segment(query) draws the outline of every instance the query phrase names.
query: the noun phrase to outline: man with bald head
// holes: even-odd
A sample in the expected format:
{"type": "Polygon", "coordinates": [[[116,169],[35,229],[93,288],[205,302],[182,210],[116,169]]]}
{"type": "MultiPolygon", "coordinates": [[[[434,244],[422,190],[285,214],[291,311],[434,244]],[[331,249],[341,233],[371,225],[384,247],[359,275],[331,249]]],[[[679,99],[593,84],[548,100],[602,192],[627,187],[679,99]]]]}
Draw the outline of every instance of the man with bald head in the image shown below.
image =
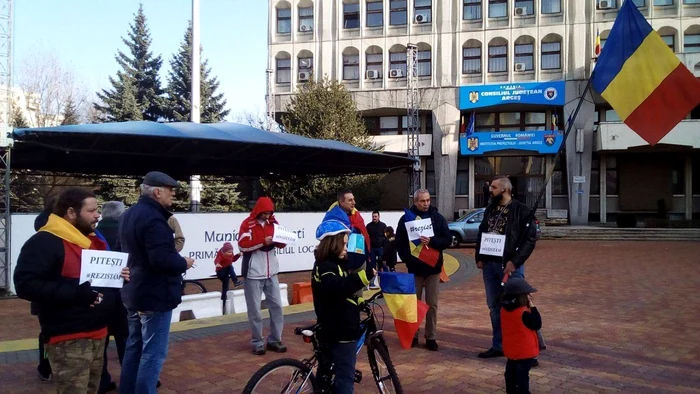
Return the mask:
{"type": "Polygon", "coordinates": [[[536,229],[534,216],[527,227],[531,211],[526,205],[514,199],[512,195],[513,187],[511,181],[506,177],[497,177],[490,183],[490,202],[485,211],[483,220],[479,227],[475,256],[477,267],[482,270],[486,293],[486,299],[490,314],[493,332],[491,348],[479,354],[479,358],[503,357],[502,344],[501,323],[500,318],[502,282],[505,276],[524,278],[524,264],[534,249],[536,240],[536,229]],[[522,243],[518,244],[522,237],[522,243]]]}

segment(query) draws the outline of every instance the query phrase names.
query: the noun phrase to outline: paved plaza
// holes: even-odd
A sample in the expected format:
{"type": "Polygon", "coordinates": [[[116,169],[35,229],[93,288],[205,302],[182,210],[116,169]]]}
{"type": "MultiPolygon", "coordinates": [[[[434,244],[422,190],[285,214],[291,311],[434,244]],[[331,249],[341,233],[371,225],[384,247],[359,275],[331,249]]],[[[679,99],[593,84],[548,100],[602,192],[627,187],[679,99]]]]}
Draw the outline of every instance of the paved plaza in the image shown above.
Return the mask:
{"type": "MultiPolygon", "coordinates": [[[[543,316],[543,331],[549,348],[539,356],[540,366],[531,371],[531,392],[536,393],[593,393],[604,392],[655,393],[700,393],[700,320],[695,299],[700,292],[700,243],[664,242],[622,242],[540,241],[526,268],[526,279],[540,291],[533,297],[543,316]]],[[[473,260],[473,249],[466,248],[449,251],[461,262],[459,268],[441,290],[438,318],[439,353],[422,348],[400,349],[388,311],[385,326],[391,354],[406,393],[504,393],[504,359],[480,360],[476,355],[490,346],[490,324],[483,283],[473,260]]],[[[170,352],[161,376],[163,383],[160,393],[239,393],[251,375],[263,364],[280,357],[302,358],[311,354],[311,347],[293,334],[293,327],[312,322],[313,316],[306,305],[289,307],[283,339],[290,351],[283,355],[268,353],[263,357],[252,356],[247,322],[244,316],[232,316],[181,323],[171,337],[170,352]]],[[[36,372],[37,355],[35,350],[38,322],[29,312],[28,302],[16,300],[0,300],[0,393],[54,393],[52,383],[40,383],[36,372]]],[[[356,393],[375,393],[366,355],[362,353],[357,365],[366,378],[356,388],[356,393]]],[[[117,382],[119,370],[115,349],[110,349],[110,370],[117,382]]],[[[308,272],[284,275],[282,282],[290,283],[308,279],[308,272]]]]}

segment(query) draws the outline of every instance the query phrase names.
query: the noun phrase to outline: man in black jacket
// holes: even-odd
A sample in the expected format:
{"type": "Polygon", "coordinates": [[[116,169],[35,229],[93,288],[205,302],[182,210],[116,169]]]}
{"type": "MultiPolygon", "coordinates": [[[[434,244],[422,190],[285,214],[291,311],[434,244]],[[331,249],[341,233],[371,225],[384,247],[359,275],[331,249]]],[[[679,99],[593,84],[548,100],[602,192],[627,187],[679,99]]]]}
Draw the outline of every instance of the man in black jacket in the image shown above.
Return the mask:
{"type": "MultiPolygon", "coordinates": [[[[385,236],[386,224],[380,221],[380,215],[378,211],[374,211],[372,214],[372,221],[366,225],[366,227],[370,240],[370,252],[371,266],[378,271],[382,270],[388,272],[388,268],[382,260],[383,248],[386,238],[385,236]]],[[[370,285],[370,289],[374,289],[378,288],[373,281],[370,285]]]]}
{"type": "MultiPolygon", "coordinates": [[[[410,273],[414,274],[417,297],[420,301],[425,288],[425,300],[429,307],[426,317],[425,330],[426,345],[429,350],[438,351],[438,346],[436,339],[436,328],[440,275],[443,264],[443,251],[449,247],[452,237],[445,219],[431,203],[430,193],[423,188],[414,193],[414,204],[406,214],[401,217],[397,226],[397,248],[399,255],[410,273]],[[430,237],[420,236],[420,242],[424,248],[435,249],[438,253],[437,263],[433,266],[413,255],[405,223],[413,218],[407,218],[409,214],[417,219],[430,219],[432,224],[434,236],[430,237]]],[[[413,341],[413,346],[418,345],[418,331],[413,341]]]]}
{"type": "Polygon", "coordinates": [[[161,172],[150,172],[144,177],[139,201],[122,215],[120,220],[118,249],[129,254],[130,281],[123,286],[121,294],[123,302],[127,308],[129,332],[123,363],[120,382],[120,393],[155,394],[158,378],[167,353],[172,310],[180,304],[182,289],[182,275],[195,263],[191,258],[180,256],[176,250],[172,231],[168,225],[167,220],[172,214],[166,209],[172,205],[174,189],[178,184],[174,179],[161,172]]]}
{"type": "Polygon", "coordinates": [[[531,210],[524,204],[512,198],[513,187],[508,177],[497,177],[490,183],[490,192],[491,202],[484,212],[484,217],[480,225],[477,239],[475,259],[478,268],[482,270],[486,293],[486,299],[490,314],[493,332],[491,348],[479,354],[480,358],[503,357],[502,345],[501,322],[500,318],[502,283],[505,276],[524,278],[524,264],[534,249],[536,240],[536,230],[534,217],[530,218],[531,210]],[[531,219],[528,227],[528,219],[531,219]]]}

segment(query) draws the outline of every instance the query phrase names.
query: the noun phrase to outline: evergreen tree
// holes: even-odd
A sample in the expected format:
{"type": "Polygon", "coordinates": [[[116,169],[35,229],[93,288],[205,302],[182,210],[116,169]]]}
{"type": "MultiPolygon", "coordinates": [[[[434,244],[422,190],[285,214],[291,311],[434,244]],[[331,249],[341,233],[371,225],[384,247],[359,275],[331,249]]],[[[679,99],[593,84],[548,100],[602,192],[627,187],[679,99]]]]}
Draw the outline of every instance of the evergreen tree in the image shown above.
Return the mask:
{"type": "Polygon", "coordinates": [[[80,122],[77,106],[72,96],[69,96],[65,104],[64,110],[62,114],[63,118],[60,125],[72,125],[79,124],[80,122]]]}
{"type": "Polygon", "coordinates": [[[96,93],[102,102],[102,104],[94,103],[95,108],[104,113],[107,121],[120,121],[142,119],[156,121],[163,117],[162,103],[162,90],[158,74],[162,63],[161,56],[154,56],[150,50],[151,38],[141,4],[128,33],[128,38],[121,38],[129,50],[129,55],[119,50],[116,59],[122,70],[118,71],[116,79],[110,76],[111,90],[103,89],[101,93],[96,93]],[[132,97],[127,96],[129,83],[132,85],[132,97]],[[135,117],[135,111],[139,111],[141,115],[135,117]]]}
{"type": "MultiPolygon", "coordinates": [[[[166,105],[167,118],[173,121],[189,121],[191,112],[191,86],[192,64],[191,60],[192,48],[192,27],[190,22],[179,50],[170,62],[171,68],[168,78],[166,105]]],[[[211,70],[206,60],[201,64],[200,107],[200,118],[202,123],[216,123],[224,120],[230,111],[226,109],[226,102],[223,93],[217,93],[219,82],[216,77],[211,77],[211,70]]]]}
{"type": "Polygon", "coordinates": [[[12,107],[11,114],[10,125],[14,128],[26,128],[30,127],[23,114],[21,110],[17,106],[13,105],[12,107]]]}

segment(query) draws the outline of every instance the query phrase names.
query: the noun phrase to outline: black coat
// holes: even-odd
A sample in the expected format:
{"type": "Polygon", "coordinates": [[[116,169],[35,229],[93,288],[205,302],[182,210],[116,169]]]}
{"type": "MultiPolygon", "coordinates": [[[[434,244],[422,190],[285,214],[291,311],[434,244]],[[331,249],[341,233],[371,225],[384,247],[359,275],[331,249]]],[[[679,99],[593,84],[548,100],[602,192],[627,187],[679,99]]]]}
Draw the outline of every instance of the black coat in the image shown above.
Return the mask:
{"type": "MultiPolygon", "coordinates": [[[[536,227],[534,215],[530,223],[530,226],[526,228],[526,223],[531,211],[528,206],[516,200],[512,200],[511,206],[506,217],[505,240],[503,263],[512,262],[516,268],[520,267],[529,257],[534,249],[536,241],[536,227]],[[528,231],[523,237],[523,241],[519,248],[517,243],[520,236],[523,231],[528,231]]],[[[498,257],[483,255],[479,253],[481,246],[481,237],[483,233],[488,232],[488,223],[489,217],[494,208],[494,205],[489,205],[485,210],[483,219],[480,225],[477,238],[475,258],[477,262],[482,262],[491,260],[498,257]]]]}
{"type": "Polygon", "coordinates": [[[172,214],[152,198],[142,196],[137,203],[124,213],[120,218],[120,223],[117,249],[129,255],[130,281],[125,283],[121,292],[123,302],[130,309],[141,311],[163,312],[172,310],[181,303],[182,283],[182,275],[187,271],[187,264],[185,259],[179,255],[175,248],[173,232],[166,222],[172,214]]]}
{"type": "Polygon", "coordinates": [[[96,230],[101,233],[107,242],[109,246],[111,251],[118,251],[116,248],[118,235],[119,223],[117,220],[109,219],[103,219],[97,224],[96,230]]]}
{"type": "Polygon", "coordinates": [[[384,233],[387,227],[385,223],[380,221],[377,223],[371,222],[366,225],[367,231],[370,238],[370,242],[371,248],[375,249],[382,248],[384,244],[384,241],[386,238],[384,233]]]}
{"type": "MultiPolygon", "coordinates": [[[[449,230],[447,222],[443,216],[438,212],[437,208],[430,206],[427,213],[432,222],[434,235],[431,239],[428,245],[431,248],[437,249],[440,253],[439,259],[436,265],[432,267],[412,255],[409,243],[407,231],[405,227],[405,215],[401,217],[397,226],[396,238],[398,254],[406,265],[408,272],[418,276],[424,277],[442,273],[443,257],[442,251],[448,248],[451,243],[452,236],[449,230]]],[[[414,205],[409,209],[414,213],[422,218],[426,218],[426,212],[421,212],[414,205]]]]}

